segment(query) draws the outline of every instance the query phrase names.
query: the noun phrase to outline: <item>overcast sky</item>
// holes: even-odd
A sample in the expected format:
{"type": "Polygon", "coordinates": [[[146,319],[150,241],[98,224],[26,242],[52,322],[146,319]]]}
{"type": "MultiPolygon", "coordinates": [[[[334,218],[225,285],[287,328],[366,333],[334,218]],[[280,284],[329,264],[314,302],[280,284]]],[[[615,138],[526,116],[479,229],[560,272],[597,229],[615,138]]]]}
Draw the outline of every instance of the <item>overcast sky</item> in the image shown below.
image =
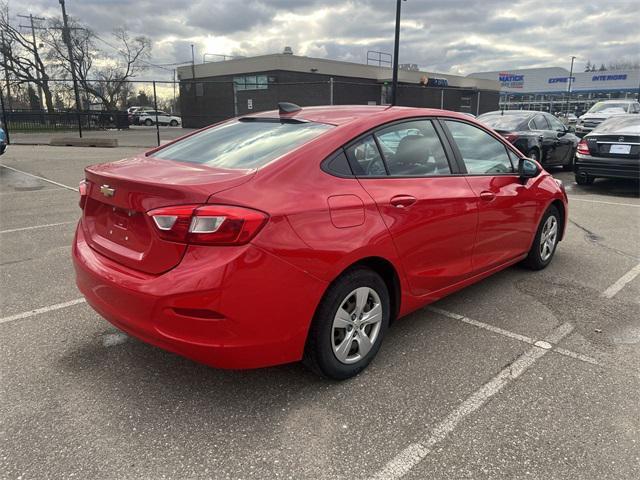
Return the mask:
{"type": "MultiPolygon", "coordinates": [[[[212,53],[248,56],[281,52],[284,46],[291,46],[295,54],[365,63],[367,49],[392,52],[396,0],[66,0],[68,13],[106,38],[115,27],[125,26],[134,34],[147,34],[153,41],[152,61],[157,64],[191,60],[190,43],[196,44],[196,61],[201,62],[203,53],[212,53]]],[[[577,68],[582,69],[587,59],[599,64],[622,59],[638,60],[640,56],[639,0],[410,0],[403,2],[400,63],[415,63],[429,71],[464,74],[479,71],[546,66],[569,66],[571,54],[577,56],[577,68]]],[[[11,15],[29,13],[47,17],[59,15],[58,0],[10,1],[11,15]]]]}

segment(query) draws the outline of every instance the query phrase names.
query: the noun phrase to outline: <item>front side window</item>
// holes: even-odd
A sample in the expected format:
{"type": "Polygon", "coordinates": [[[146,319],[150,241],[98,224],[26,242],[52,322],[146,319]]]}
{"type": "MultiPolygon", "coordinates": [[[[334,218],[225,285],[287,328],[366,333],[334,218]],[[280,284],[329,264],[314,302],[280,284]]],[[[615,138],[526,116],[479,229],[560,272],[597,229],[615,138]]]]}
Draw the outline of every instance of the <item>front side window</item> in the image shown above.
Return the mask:
{"type": "Polygon", "coordinates": [[[152,155],[156,158],[201,164],[209,166],[228,169],[254,169],[262,166],[326,132],[333,127],[329,125],[311,122],[295,123],[272,121],[244,121],[240,120],[226,123],[202,131],[161,149],[152,155]]]}
{"type": "Polygon", "coordinates": [[[467,171],[470,174],[490,174],[513,173],[514,169],[512,165],[505,146],[499,141],[481,129],[472,125],[456,121],[447,120],[445,122],[457,146],[467,171]]]}
{"type": "Polygon", "coordinates": [[[431,121],[427,120],[418,120],[394,125],[381,130],[375,134],[385,159],[390,176],[420,176],[447,175],[451,173],[445,152],[438,135],[431,121]]]}
{"type": "Polygon", "coordinates": [[[374,139],[372,136],[368,136],[355,143],[345,150],[356,176],[385,176],[387,173],[381,156],[374,139]]]}

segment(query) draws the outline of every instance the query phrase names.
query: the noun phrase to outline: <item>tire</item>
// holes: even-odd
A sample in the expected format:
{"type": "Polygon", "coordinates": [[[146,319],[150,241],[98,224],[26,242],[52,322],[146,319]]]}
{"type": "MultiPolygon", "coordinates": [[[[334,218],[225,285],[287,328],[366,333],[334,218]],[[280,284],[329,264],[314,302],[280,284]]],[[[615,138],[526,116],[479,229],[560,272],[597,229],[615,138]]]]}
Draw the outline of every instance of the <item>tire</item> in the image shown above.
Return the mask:
{"type": "Polygon", "coordinates": [[[150,119],[146,119],[144,122],[144,125],[148,126],[152,126],[154,122],[150,119]]]}
{"type": "Polygon", "coordinates": [[[585,186],[591,185],[594,183],[595,179],[594,177],[590,176],[585,173],[576,173],[575,176],[575,181],[578,185],[585,186]]]}
{"type": "Polygon", "coordinates": [[[329,287],[318,307],[310,328],[305,349],[303,361],[306,367],[318,374],[331,379],[342,380],[352,377],[365,369],[378,352],[389,324],[390,314],[390,299],[386,284],[378,274],[368,268],[358,267],[346,272],[329,287]],[[364,304],[363,309],[358,303],[364,304]]]}
{"type": "Polygon", "coordinates": [[[170,126],[174,127],[178,126],[178,122],[175,120],[171,120],[169,124],[170,126]]]}
{"type": "Polygon", "coordinates": [[[534,148],[531,148],[527,154],[528,157],[534,160],[539,163],[541,163],[540,158],[540,154],[538,149],[534,148]]]}
{"type": "Polygon", "coordinates": [[[562,167],[564,171],[572,171],[574,168],[574,162],[575,158],[576,150],[572,150],[569,158],[568,163],[564,164],[563,167],[562,167]]]}
{"type": "Polygon", "coordinates": [[[558,243],[561,225],[560,222],[561,218],[558,209],[552,205],[546,211],[541,220],[537,230],[533,244],[526,258],[523,263],[529,268],[533,270],[540,270],[546,268],[552,260],[558,243]]]}

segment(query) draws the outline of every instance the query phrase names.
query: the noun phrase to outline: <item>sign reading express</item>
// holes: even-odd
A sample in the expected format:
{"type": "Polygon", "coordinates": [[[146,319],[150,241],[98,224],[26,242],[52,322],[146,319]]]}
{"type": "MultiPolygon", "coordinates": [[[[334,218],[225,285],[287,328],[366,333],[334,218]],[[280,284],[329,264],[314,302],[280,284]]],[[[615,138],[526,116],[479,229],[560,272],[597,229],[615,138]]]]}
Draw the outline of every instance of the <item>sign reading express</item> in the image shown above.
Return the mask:
{"type": "MultiPolygon", "coordinates": [[[[549,78],[548,81],[549,84],[558,83],[567,83],[569,78],[570,77],[557,77],[553,78],[549,78]]],[[[571,77],[571,81],[574,82],[576,81],[575,77],[571,77]]]]}
{"type": "Polygon", "coordinates": [[[505,72],[499,72],[499,81],[502,87],[509,88],[518,89],[522,89],[524,86],[524,74],[516,74],[505,72]]]}

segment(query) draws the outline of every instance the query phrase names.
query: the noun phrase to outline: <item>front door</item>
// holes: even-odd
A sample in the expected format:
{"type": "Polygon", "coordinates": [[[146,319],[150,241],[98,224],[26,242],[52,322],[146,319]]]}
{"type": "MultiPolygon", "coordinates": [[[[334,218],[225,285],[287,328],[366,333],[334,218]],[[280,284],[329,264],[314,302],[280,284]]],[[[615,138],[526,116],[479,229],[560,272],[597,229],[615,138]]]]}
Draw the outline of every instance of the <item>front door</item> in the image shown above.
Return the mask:
{"type": "Polygon", "coordinates": [[[399,255],[413,295],[424,296],[460,282],[471,275],[472,266],[471,261],[478,217],[476,196],[463,176],[455,176],[437,130],[431,120],[412,120],[383,128],[347,148],[347,154],[359,181],[376,203],[383,219],[390,232],[399,255]]]}
{"type": "Polygon", "coordinates": [[[533,181],[522,183],[517,173],[517,167],[504,143],[483,129],[462,121],[447,120],[442,122],[448,130],[458,161],[467,173],[465,178],[478,199],[479,205],[479,218],[473,258],[473,270],[478,273],[507,262],[527,252],[530,247],[537,211],[537,202],[531,186],[533,181]]]}

